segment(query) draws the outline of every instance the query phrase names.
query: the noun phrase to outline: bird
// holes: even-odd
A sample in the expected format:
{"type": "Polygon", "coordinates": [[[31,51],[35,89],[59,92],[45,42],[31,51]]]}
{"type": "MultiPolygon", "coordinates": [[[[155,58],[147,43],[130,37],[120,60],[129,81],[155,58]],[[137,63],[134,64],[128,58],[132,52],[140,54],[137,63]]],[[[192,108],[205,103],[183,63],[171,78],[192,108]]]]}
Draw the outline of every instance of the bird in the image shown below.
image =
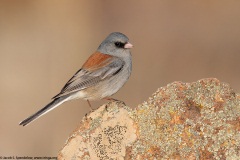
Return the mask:
{"type": "Polygon", "coordinates": [[[117,92],[126,82],[129,78],[132,70],[132,56],[130,50],[133,46],[129,41],[128,37],[122,33],[118,32],[113,32],[108,35],[102,42],[97,49],[86,61],[82,66],[70,79],[64,86],[61,91],[57,95],[53,97],[51,102],[41,109],[34,114],[19,123],[19,125],[26,126],[31,122],[42,116],[67,101],[81,98],[87,100],[90,108],[92,109],[90,101],[105,99],[110,100],[115,100],[109,96],[111,96],[117,92]]]}

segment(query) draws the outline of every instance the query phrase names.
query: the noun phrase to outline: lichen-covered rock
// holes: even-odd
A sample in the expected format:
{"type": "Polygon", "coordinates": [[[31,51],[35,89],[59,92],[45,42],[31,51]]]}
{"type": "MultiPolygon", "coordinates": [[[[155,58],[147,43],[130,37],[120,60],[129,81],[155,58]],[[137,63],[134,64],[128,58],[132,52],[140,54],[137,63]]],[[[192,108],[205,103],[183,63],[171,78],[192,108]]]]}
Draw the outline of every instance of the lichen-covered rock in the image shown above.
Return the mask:
{"type": "Polygon", "coordinates": [[[192,83],[175,82],[159,89],[145,102],[133,110],[117,102],[108,103],[92,113],[82,121],[80,125],[68,140],[64,147],[60,152],[58,158],[61,159],[91,159],[96,160],[100,159],[104,160],[111,159],[130,159],[134,160],[139,159],[200,159],[204,160],[209,159],[225,159],[234,160],[240,159],[240,96],[234,93],[232,89],[227,84],[218,82],[220,80],[213,79],[205,79],[192,83]]]}
{"type": "Polygon", "coordinates": [[[84,118],[80,125],[73,133],[59,154],[58,159],[83,159],[90,160],[88,159],[97,160],[124,159],[126,152],[126,147],[131,145],[136,139],[136,127],[134,127],[134,122],[129,113],[131,112],[129,108],[125,107],[122,103],[116,102],[106,104],[101,107],[84,118]]]}

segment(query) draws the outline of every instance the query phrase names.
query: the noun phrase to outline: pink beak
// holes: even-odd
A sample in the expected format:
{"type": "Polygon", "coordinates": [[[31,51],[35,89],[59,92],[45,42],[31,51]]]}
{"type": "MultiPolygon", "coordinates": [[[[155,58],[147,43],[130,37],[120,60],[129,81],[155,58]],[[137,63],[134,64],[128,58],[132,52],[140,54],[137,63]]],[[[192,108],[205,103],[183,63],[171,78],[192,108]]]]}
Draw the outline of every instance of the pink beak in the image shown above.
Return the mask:
{"type": "Polygon", "coordinates": [[[125,49],[129,49],[134,47],[133,46],[131,43],[127,42],[124,46],[125,49]]]}

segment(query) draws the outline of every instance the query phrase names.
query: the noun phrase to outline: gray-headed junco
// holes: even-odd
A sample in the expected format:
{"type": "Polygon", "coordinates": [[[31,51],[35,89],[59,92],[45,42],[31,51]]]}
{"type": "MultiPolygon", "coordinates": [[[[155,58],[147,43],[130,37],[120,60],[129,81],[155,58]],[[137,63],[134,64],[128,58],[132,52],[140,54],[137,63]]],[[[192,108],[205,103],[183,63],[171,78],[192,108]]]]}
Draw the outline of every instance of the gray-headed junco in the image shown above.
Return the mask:
{"type": "Polygon", "coordinates": [[[97,100],[109,97],[117,92],[125,83],[128,79],[131,73],[132,67],[132,63],[130,49],[134,46],[128,42],[128,37],[123,34],[118,32],[114,32],[109,35],[100,45],[95,53],[93,53],[83,65],[81,69],[75,73],[73,77],[67,82],[63,88],[60,93],[55,96],[52,101],[43,108],[31,116],[24,120],[18,124],[24,126],[55,108],[65,102],[71,100],[75,99],[82,98],[88,101],[91,108],[91,106],[89,101],[93,100],[97,100]]]}

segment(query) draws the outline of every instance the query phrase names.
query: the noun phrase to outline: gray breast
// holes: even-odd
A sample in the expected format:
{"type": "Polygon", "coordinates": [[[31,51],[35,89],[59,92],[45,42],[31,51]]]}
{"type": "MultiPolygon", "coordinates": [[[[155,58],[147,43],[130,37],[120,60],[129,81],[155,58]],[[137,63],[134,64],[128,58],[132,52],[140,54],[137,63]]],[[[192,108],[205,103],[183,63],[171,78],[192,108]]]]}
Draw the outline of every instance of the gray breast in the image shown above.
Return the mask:
{"type": "Polygon", "coordinates": [[[107,80],[107,83],[102,84],[102,86],[98,89],[103,90],[104,90],[104,93],[100,96],[103,97],[108,97],[116,93],[126,82],[129,78],[131,73],[132,68],[132,64],[130,63],[125,63],[125,64],[121,71],[120,71],[115,75],[107,80]]]}

